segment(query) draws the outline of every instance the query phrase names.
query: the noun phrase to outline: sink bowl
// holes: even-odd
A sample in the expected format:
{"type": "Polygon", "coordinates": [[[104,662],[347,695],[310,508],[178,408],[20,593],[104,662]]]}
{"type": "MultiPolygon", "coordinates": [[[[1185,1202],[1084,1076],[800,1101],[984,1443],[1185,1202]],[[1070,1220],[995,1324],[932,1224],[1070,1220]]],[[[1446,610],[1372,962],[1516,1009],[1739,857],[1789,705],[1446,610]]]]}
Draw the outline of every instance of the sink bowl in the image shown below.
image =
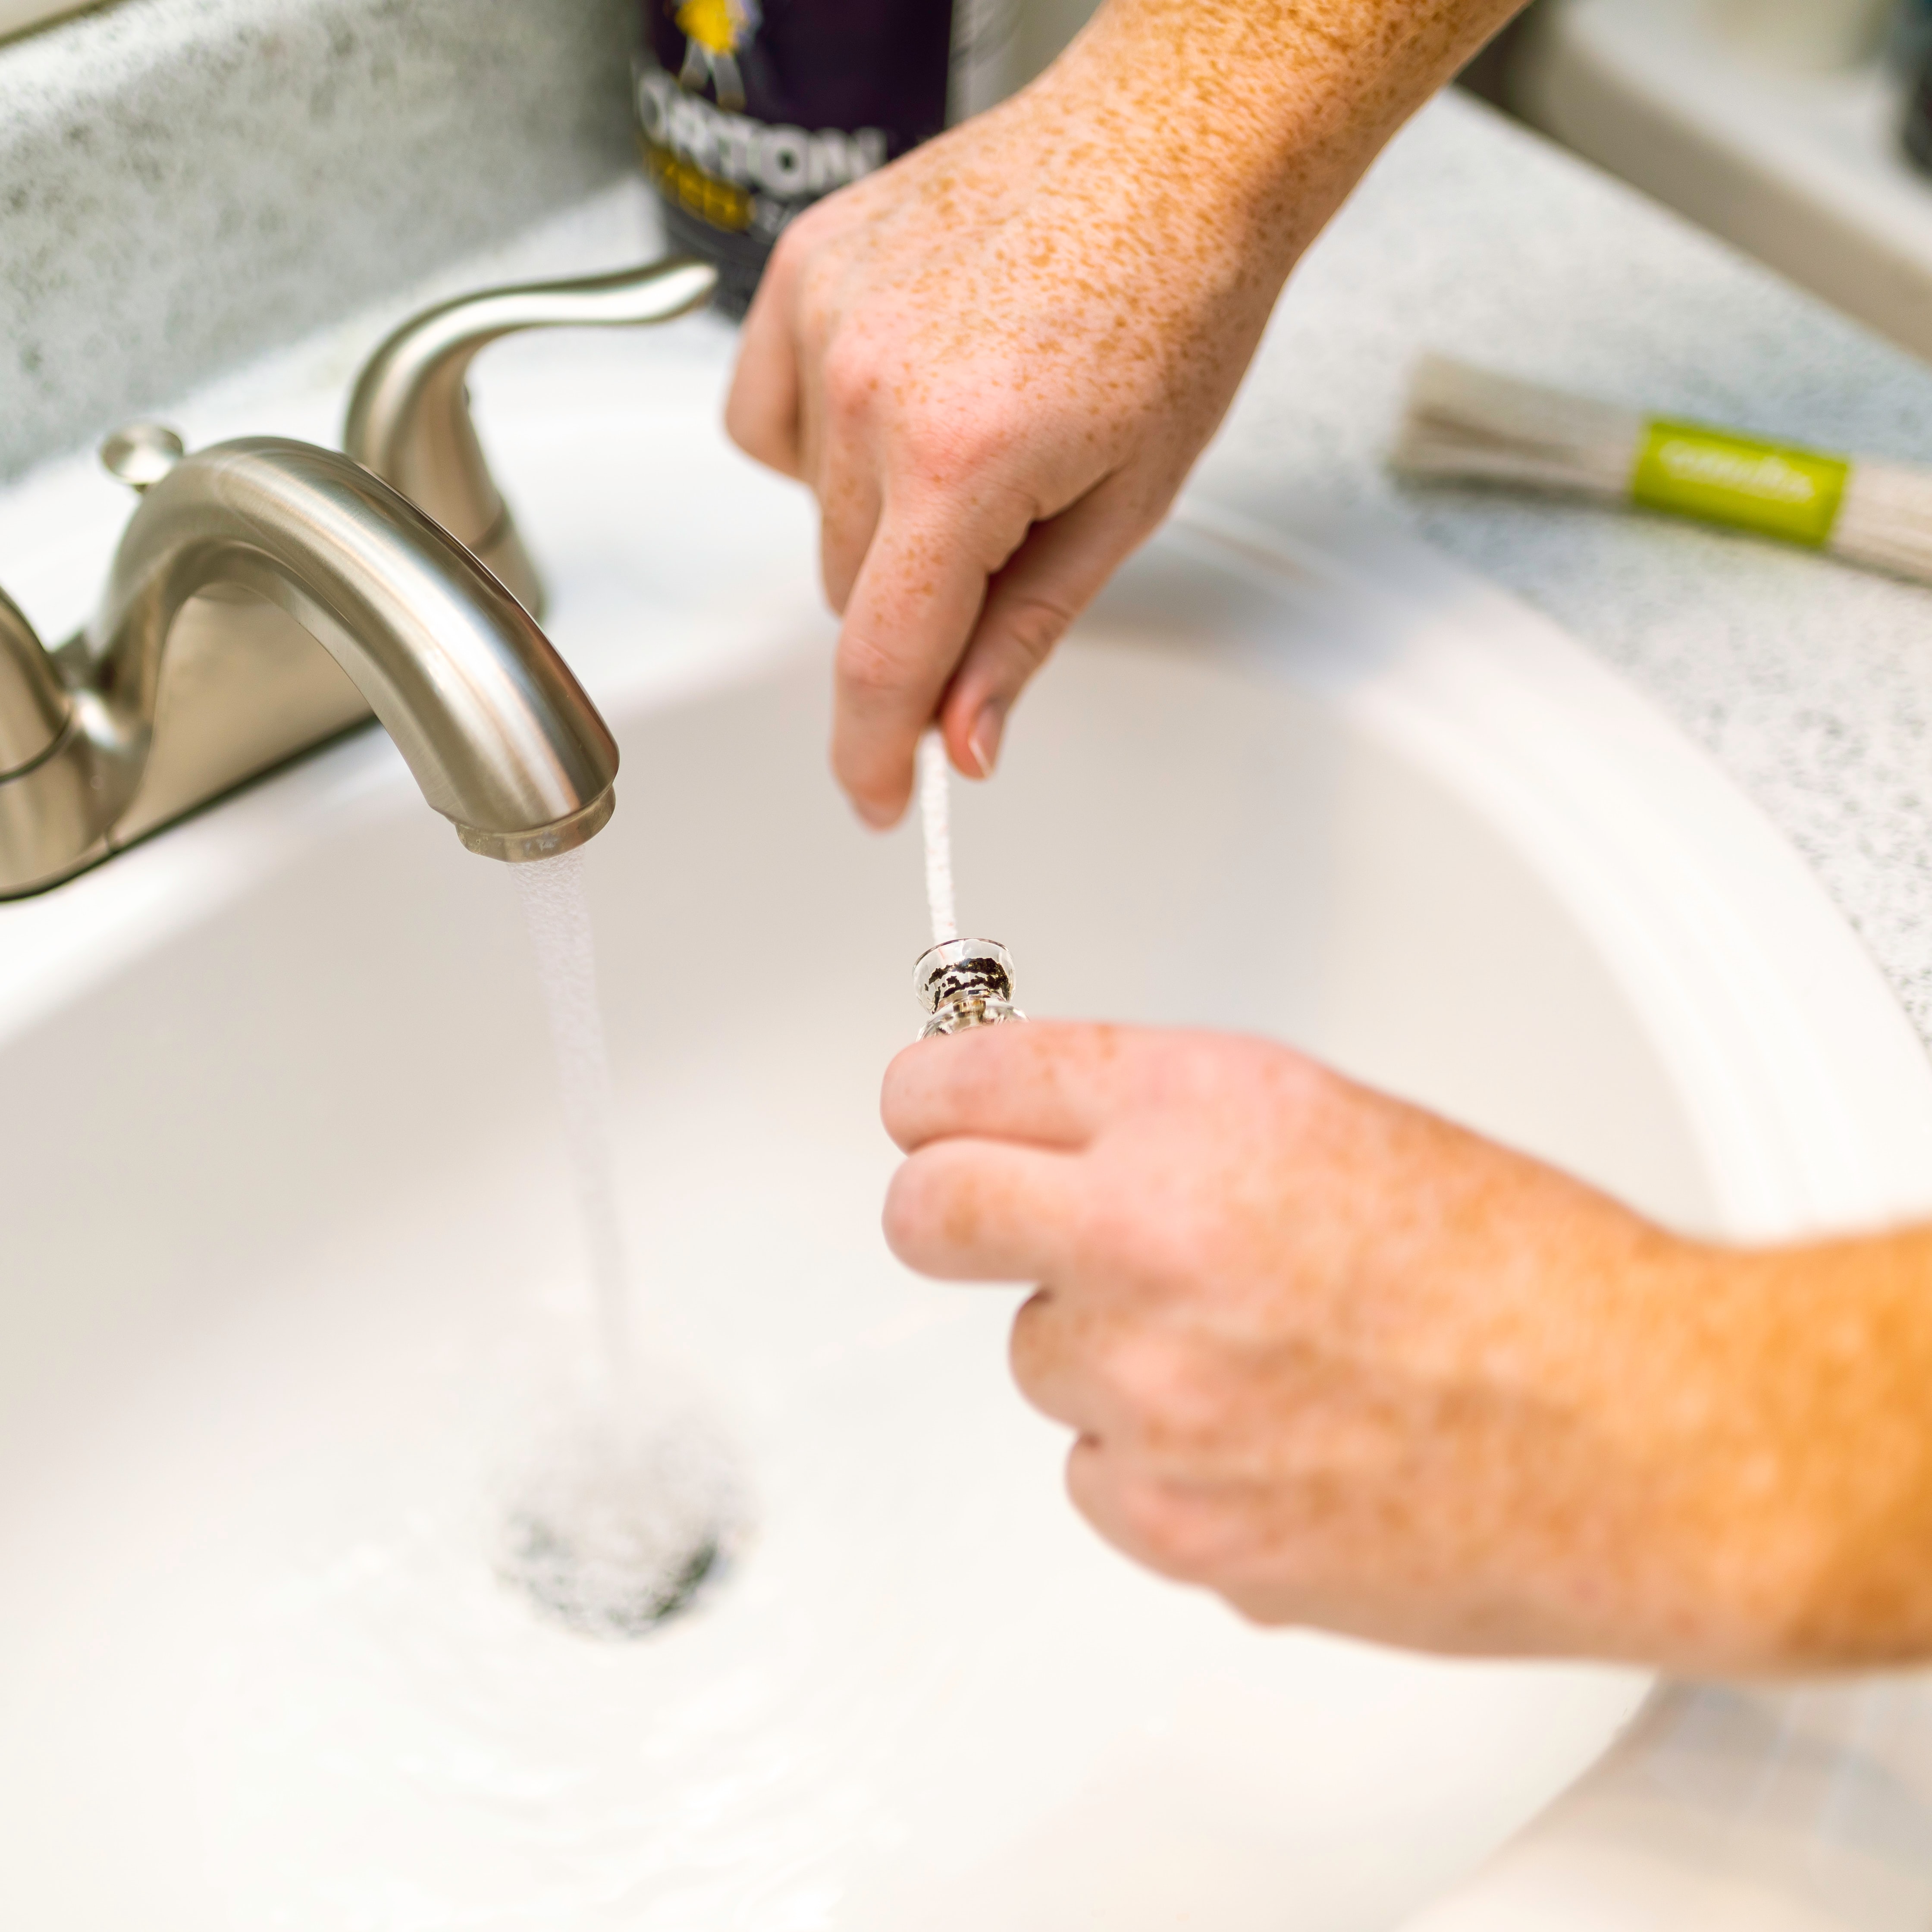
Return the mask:
{"type": "MultiPolygon", "coordinates": [[[[754,1525],[731,1570],[686,1615],[636,1642],[596,1641],[549,1623],[492,1570],[494,1513],[543,1420],[570,1400],[592,1334],[535,980],[506,870],[465,854],[378,734],[342,742],[49,896],[1,908],[0,1639],[0,1922],[77,1929],[621,1928],[650,1932],[1394,1926],[1461,1884],[1602,1756],[1652,1688],[1627,1671],[1430,1660],[1302,1632],[1264,1632],[1117,1558],[1076,1518],[1058,1486],[1064,1438],[1018,1402],[1003,1366],[1014,1291],[925,1284],[886,1255],[877,1217],[894,1157],[875,1120],[880,1069],[917,1028],[909,970],[924,938],[915,838],[858,831],[824,775],[827,646],[805,506],[731,454],[714,429],[718,350],[516,345],[484,372],[481,420],[554,596],[551,628],[621,738],[619,813],[586,855],[620,1102],[620,1164],[641,1310],[738,1448],[754,1525]]],[[[1016,716],[999,780],[955,798],[963,919],[1012,946],[1030,1012],[1243,1028],[1278,1036],[1588,1176],[1680,1226],[1753,1235],[1881,1219],[1932,1205],[1932,1082],[1906,1022],[1796,858],[1699,755],[1565,638],[1386,530],[1282,532],[1197,503],[1127,568],[1016,716]]]]}

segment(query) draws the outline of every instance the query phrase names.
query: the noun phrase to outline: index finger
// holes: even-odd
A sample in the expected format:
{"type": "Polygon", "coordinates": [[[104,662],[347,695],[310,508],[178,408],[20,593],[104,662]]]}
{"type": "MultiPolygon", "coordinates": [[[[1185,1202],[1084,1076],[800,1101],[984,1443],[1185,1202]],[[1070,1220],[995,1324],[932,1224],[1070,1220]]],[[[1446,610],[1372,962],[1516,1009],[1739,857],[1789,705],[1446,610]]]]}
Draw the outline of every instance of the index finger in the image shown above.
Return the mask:
{"type": "Polygon", "coordinates": [[[847,605],[836,664],[832,762],[836,776],[862,816],[877,826],[896,822],[910,796],[915,746],[964,654],[986,596],[988,580],[1024,538],[1030,520],[1024,508],[1002,493],[960,500],[927,494],[911,507],[889,494],[847,605]]]}
{"type": "Polygon", "coordinates": [[[1075,1150],[1088,1144],[1126,1102],[1132,1030],[1103,1024],[1030,1022],[990,1027],[919,1042],[898,1054],[886,1072],[881,1118],[892,1138],[908,1154],[937,1140],[960,1136],[1021,1142],[1047,1148],[1075,1150]]]}

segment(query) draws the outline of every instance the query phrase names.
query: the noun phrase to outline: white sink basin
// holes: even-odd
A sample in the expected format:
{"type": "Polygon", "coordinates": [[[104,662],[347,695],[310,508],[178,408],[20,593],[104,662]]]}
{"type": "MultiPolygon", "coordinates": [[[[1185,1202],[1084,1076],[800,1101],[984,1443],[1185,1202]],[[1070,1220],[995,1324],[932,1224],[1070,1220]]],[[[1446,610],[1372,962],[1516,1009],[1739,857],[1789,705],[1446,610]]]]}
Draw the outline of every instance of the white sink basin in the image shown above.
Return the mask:
{"type": "MultiPolygon", "coordinates": [[[[635,1643],[598,1642],[548,1625],[490,1573],[491,1508],[529,1422],[588,1334],[539,1010],[508,878],[463,851],[377,735],[345,743],[48,896],[0,908],[0,1924],[98,1929],[624,1928],[629,1932],[1045,1932],[1393,1926],[1462,1880],[1599,1756],[1648,1689],[1630,1672],[1435,1663],[1302,1634],[1265,1633],[1114,1558],[1060,1495],[1061,1437],[1018,1402],[1003,1367],[1012,1294],[921,1283],[885,1253],[877,1212],[894,1157],[875,1121],[880,1070],[917,1022],[908,985],[922,908],[914,842],[859,832],[823,775],[826,647],[804,506],[722,447],[710,362],[580,340],[503,353],[482,383],[485,432],[555,592],[551,632],[607,710],[624,748],[618,817],[587,855],[620,1099],[626,1206],[645,1300],[742,1444],[758,1528],[736,1570],[693,1613],[635,1643]]],[[[1211,519],[1164,535],[1132,566],[1022,709],[1000,781],[956,802],[964,922],[1012,946],[1030,1011],[1238,1026],[1275,1034],[1565,1164],[1681,1224],[1756,1234],[1886,1216],[1932,1203],[1932,1087],[1916,1038],[1799,864],[1700,758],[1562,637],[1392,538],[1344,532],[1306,553],[1211,519]]]]}

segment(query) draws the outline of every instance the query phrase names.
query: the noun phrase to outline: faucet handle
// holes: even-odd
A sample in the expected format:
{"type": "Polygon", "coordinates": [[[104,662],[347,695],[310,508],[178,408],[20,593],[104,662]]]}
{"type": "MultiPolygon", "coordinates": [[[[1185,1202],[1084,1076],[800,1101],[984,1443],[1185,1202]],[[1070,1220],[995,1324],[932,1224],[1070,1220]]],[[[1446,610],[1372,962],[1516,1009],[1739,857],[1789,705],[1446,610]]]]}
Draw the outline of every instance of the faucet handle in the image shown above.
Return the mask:
{"type": "Polygon", "coordinates": [[[106,438],[98,448],[99,460],[109,472],[139,494],[163,479],[184,458],[187,452],[182,436],[170,427],[149,421],[138,421],[123,426],[106,438]]]}
{"type": "Polygon", "coordinates": [[[374,352],[356,383],[347,413],[343,448],[350,457],[400,490],[475,554],[535,617],[542,616],[542,587],[484,459],[470,416],[464,377],[476,352],[499,337],[526,328],[565,326],[636,326],[668,320],[702,304],[716,289],[718,273],[709,262],[674,256],[634,269],[590,278],[486,290],[446,302],[404,322],[374,352]]]}
{"type": "Polygon", "coordinates": [[[72,703],[53,661],[28,620],[3,591],[0,591],[0,779],[34,766],[59,741],[71,715],[72,703]]]}

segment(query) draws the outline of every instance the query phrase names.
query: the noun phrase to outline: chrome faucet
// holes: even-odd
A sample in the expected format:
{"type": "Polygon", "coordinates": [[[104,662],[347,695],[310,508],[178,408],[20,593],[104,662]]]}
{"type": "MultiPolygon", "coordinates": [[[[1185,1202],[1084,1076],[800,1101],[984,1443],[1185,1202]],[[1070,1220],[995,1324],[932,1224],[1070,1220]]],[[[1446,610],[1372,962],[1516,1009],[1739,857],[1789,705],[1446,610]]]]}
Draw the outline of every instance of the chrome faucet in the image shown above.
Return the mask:
{"type": "Polygon", "coordinates": [[[674,259],[614,276],[483,292],[428,310],[396,330],[374,354],[354,388],[342,456],[290,440],[245,439],[188,455],[172,430],[141,423],[109,437],[100,453],[108,468],[143,496],[122,538],[97,616],[82,634],[50,652],[16,608],[0,592],[0,899],[34,892],[70,877],[244,782],[375,716],[389,730],[426,797],[472,851],[512,862],[554,855],[588,840],[611,814],[617,750],[602,719],[538,626],[540,585],[483,458],[470,416],[464,377],[477,351],[502,334],[532,326],[644,325],[682,314],[705,301],[716,282],[709,264],[674,259]]]}
{"type": "Polygon", "coordinates": [[[123,535],[96,617],[82,634],[50,654],[10,602],[0,618],[0,897],[30,892],[68,878],[282,757],[374,712],[395,740],[424,796],[472,850],[507,861],[544,857],[583,843],[610,818],[617,751],[604,722],[533,620],[470,553],[394,489],[346,457],[291,440],[248,438],[178,458],[153,432],[129,438],[144,497],[123,535]]]}

